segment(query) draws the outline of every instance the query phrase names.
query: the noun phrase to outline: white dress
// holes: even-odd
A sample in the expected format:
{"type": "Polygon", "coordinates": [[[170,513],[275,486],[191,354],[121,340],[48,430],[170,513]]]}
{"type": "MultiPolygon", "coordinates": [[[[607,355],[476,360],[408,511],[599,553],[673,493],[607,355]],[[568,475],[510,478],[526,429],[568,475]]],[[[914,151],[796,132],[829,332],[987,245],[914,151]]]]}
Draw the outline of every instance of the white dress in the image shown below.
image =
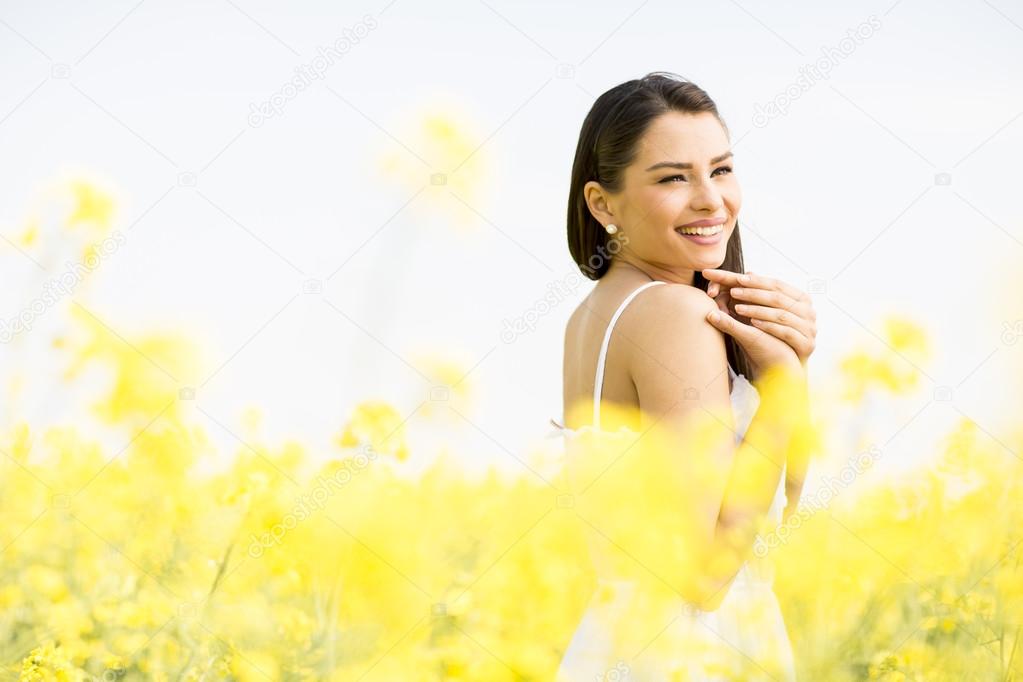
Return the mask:
{"type": "MultiPolygon", "coordinates": [[[[779,604],[772,588],[773,568],[766,557],[753,556],[742,566],[717,610],[703,611],[673,595],[677,602],[667,612],[674,615],[659,623],[629,622],[628,610],[643,601],[636,582],[601,574],[601,564],[591,545],[591,558],[597,574],[597,587],[565,651],[556,676],[558,682],[621,680],[651,681],[686,680],[714,681],[735,680],[774,680],[790,682],[796,680],[792,649],[779,604]],[[613,627],[616,633],[634,631],[636,639],[628,645],[613,645],[622,638],[611,633],[613,627]]],[[[759,393],[746,377],[728,368],[733,381],[730,398],[735,417],[736,443],[740,443],[759,404],[759,393]]],[[[598,358],[594,395],[594,426],[599,428],[599,405],[607,349],[613,328],[622,311],[640,291],[663,282],[653,281],[638,288],[624,300],[609,323],[598,358]]],[[[783,472],[767,518],[772,525],[780,525],[786,501],[783,472]]],[[[579,433],[555,423],[564,437],[579,433]]]]}

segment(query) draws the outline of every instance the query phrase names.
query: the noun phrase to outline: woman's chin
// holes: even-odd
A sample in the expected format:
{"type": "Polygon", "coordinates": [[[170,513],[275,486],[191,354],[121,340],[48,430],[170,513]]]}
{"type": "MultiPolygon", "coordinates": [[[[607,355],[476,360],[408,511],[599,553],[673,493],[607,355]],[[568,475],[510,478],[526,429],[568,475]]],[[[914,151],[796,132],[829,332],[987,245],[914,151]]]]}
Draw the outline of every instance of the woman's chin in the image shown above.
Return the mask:
{"type": "Polygon", "coordinates": [[[706,248],[704,253],[694,254],[690,259],[694,270],[700,270],[710,268],[718,268],[724,262],[726,254],[726,250],[722,244],[722,248],[706,248]]]}

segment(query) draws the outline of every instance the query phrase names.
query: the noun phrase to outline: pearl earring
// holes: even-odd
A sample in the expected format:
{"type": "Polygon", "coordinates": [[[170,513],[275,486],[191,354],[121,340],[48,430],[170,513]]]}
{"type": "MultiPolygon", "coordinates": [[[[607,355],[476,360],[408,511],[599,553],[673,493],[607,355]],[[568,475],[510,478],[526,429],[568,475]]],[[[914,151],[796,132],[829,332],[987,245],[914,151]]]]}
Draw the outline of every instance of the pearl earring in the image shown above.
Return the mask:
{"type": "Polygon", "coordinates": [[[608,234],[614,234],[618,231],[618,227],[613,224],[609,224],[605,226],[605,229],[608,234]]]}

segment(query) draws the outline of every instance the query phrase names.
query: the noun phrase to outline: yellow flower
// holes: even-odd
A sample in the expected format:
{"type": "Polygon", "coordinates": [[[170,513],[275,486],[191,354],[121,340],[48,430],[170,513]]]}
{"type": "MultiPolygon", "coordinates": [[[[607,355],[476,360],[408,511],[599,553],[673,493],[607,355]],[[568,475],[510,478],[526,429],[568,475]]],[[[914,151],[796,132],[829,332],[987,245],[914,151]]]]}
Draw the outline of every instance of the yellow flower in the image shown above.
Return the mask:
{"type": "Polygon", "coordinates": [[[888,316],[883,322],[885,338],[893,349],[903,355],[909,356],[916,360],[923,360],[930,354],[929,345],[926,335],[922,327],[907,319],[893,316],[888,316]]]}
{"type": "Polygon", "coordinates": [[[26,568],[24,575],[26,581],[32,588],[52,602],[58,602],[68,597],[68,587],[61,572],[53,568],[43,565],[36,565],[26,568]]]}
{"type": "Polygon", "coordinates": [[[75,201],[74,209],[67,220],[67,228],[75,228],[83,224],[91,225],[99,235],[105,235],[111,225],[115,205],[112,196],[89,181],[81,180],[75,180],[70,183],[70,189],[75,201]]]}
{"type": "Polygon", "coordinates": [[[73,360],[64,375],[65,380],[75,379],[84,368],[97,363],[113,372],[113,389],[95,405],[97,413],[110,422],[118,422],[130,416],[134,416],[150,420],[163,410],[166,419],[177,415],[181,408],[179,401],[190,379],[198,375],[198,355],[190,342],[178,335],[167,334],[146,336],[129,340],[109,322],[92,312],[78,306],[70,306],[70,310],[77,327],[75,336],[78,341],[72,346],[73,360]]]}
{"type": "Polygon", "coordinates": [[[21,421],[15,427],[11,447],[11,453],[15,459],[22,464],[26,463],[29,454],[32,448],[31,433],[28,422],[21,421]]]}
{"type": "Polygon", "coordinates": [[[39,222],[37,218],[33,218],[22,234],[18,237],[18,241],[22,246],[29,247],[36,243],[39,233],[39,222]]]}
{"type": "Polygon", "coordinates": [[[12,584],[0,586],[0,609],[6,610],[10,609],[24,599],[23,592],[19,586],[12,584]]]}
{"type": "Polygon", "coordinates": [[[450,102],[436,102],[425,106],[421,111],[410,116],[404,128],[398,126],[396,135],[416,151],[417,158],[411,158],[405,150],[391,151],[381,155],[379,166],[388,176],[399,179],[405,192],[422,192],[415,204],[431,204],[443,211],[446,222],[463,228],[482,223],[480,213],[484,211],[482,192],[487,186],[490,158],[488,142],[470,117],[458,110],[458,105],[450,102]]]}
{"type": "Polygon", "coordinates": [[[43,645],[35,648],[22,661],[19,682],[61,682],[85,679],[84,672],[76,668],[69,659],[65,648],[50,641],[43,645]]]}
{"type": "Polygon", "coordinates": [[[356,447],[363,445],[368,445],[378,452],[393,454],[400,460],[407,459],[408,449],[405,441],[403,419],[394,407],[384,401],[366,401],[358,405],[336,441],[343,448],[356,447]]]}
{"type": "Polygon", "coordinates": [[[246,651],[244,652],[234,652],[231,658],[231,672],[242,682],[264,682],[268,680],[276,680],[280,679],[279,665],[275,657],[265,652],[257,651],[246,651]]]}
{"type": "Polygon", "coordinates": [[[429,396],[430,400],[421,408],[421,414],[431,416],[439,412],[446,416],[449,412],[445,407],[450,406],[459,410],[469,409],[472,396],[472,382],[468,379],[472,360],[466,356],[457,356],[438,353],[420,353],[414,360],[414,364],[433,381],[429,396]]]}

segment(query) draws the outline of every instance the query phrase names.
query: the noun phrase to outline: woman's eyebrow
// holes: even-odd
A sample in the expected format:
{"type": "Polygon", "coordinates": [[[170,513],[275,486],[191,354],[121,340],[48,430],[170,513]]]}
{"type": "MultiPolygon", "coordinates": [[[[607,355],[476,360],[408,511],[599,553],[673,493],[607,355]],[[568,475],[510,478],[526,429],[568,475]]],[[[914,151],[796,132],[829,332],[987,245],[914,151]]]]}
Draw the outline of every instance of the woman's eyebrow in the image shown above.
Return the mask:
{"type": "MultiPolygon", "coordinates": [[[[678,169],[692,169],[693,167],[692,163],[672,162],[664,161],[666,162],[660,162],[646,169],[647,172],[656,170],[661,168],[668,167],[678,169]]],[[[712,165],[724,160],[733,156],[732,151],[728,151],[720,155],[711,159],[710,164],[712,165]]]]}

